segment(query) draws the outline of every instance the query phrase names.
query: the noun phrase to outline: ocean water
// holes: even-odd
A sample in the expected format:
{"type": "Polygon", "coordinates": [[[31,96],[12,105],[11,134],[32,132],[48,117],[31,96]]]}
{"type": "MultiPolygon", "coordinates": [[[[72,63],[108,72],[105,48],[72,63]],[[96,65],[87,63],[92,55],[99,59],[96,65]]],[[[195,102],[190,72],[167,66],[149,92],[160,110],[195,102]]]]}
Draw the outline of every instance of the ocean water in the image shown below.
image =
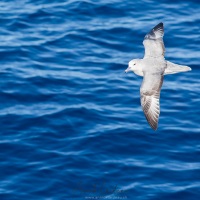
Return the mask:
{"type": "Polygon", "coordinates": [[[165,0],[156,1],[148,0],[123,1],[117,0],[78,1],[73,0],[0,0],[0,76],[0,176],[0,200],[39,200],[98,199],[163,200],[200,200],[200,75],[200,17],[200,4],[198,0],[173,1],[165,0]],[[139,89],[143,79],[132,73],[123,74],[129,61],[134,58],[142,58],[144,51],[142,43],[144,36],[152,28],[161,21],[165,24],[165,31],[164,41],[166,48],[166,59],[179,64],[187,65],[193,68],[191,72],[165,76],[161,94],[161,112],[158,131],[154,131],[150,128],[141,109],[139,89]]]}

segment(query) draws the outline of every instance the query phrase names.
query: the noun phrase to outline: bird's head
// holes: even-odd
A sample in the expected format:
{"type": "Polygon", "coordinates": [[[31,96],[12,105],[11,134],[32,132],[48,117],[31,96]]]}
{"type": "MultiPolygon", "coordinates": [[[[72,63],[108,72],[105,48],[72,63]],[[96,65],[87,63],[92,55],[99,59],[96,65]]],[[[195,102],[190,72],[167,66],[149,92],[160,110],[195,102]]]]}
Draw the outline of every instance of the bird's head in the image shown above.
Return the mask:
{"type": "Polygon", "coordinates": [[[126,73],[130,71],[133,71],[137,69],[140,62],[140,59],[134,59],[130,61],[128,67],[125,71],[126,73]]]}

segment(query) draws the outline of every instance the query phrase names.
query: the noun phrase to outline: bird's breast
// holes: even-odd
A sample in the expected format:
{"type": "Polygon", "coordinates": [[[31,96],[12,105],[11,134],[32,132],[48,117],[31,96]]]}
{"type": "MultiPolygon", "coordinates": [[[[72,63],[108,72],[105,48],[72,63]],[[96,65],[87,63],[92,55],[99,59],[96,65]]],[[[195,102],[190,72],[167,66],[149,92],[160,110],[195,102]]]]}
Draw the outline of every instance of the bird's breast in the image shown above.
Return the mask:
{"type": "Polygon", "coordinates": [[[139,76],[143,76],[143,71],[141,70],[134,70],[134,73],[139,76]]]}
{"type": "Polygon", "coordinates": [[[164,57],[162,58],[149,58],[143,59],[142,66],[143,71],[151,73],[160,72],[164,72],[164,71],[166,67],[166,62],[164,58],[164,57]]]}

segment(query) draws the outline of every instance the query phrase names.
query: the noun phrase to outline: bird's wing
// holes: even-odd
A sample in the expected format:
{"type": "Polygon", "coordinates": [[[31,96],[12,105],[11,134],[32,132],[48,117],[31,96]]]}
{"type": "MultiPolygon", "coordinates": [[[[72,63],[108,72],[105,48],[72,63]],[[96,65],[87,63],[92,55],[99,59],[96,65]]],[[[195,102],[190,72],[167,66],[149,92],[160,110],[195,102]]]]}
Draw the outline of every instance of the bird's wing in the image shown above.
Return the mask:
{"type": "Polygon", "coordinates": [[[157,25],[146,35],[144,39],[143,44],[145,48],[145,54],[144,58],[151,57],[157,58],[158,57],[164,57],[165,49],[163,40],[164,32],[164,27],[162,22],[157,25]]]}
{"type": "Polygon", "coordinates": [[[140,90],[141,100],[141,104],[146,118],[148,122],[152,129],[156,130],[158,126],[158,120],[160,112],[160,102],[159,104],[160,96],[160,91],[162,86],[163,80],[163,75],[159,73],[153,73],[155,74],[149,73],[145,73],[144,75],[142,84],[140,90]]]}

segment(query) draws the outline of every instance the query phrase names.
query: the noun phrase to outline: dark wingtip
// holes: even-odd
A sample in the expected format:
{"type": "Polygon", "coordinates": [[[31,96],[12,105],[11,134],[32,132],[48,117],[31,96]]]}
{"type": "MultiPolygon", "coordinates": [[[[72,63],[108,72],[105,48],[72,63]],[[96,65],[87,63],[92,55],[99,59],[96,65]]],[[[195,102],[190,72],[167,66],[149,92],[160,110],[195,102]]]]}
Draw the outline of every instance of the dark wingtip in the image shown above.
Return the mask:
{"type": "Polygon", "coordinates": [[[153,123],[149,121],[148,122],[151,128],[155,131],[157,130],[158,126],[158,124],[157,123],[153,123]]]}
{"type": "Polygon", "coordinates": [[[155,131],[156,131],[158,127],[157,126],[155,127],[150,127],[155,131]]]}
{"type": "Polygon", "coordinates": [[[156,131],[158,127],[158,120],[156,123],[155,121],[150,119],[145,113],[144,109],[143,109],[145,117],[148,123],[153,130],[156,131]]]}
{"type": "Polygon", "coordinates": [[[164,33],[164,27],[163,22],[161,22],[158,24],[152,29],[151,30],[147,35],[146,33],[145,39],[157,39],[155,33],[155,32],[159,31],[161,33],[160,36],[161,37],[163,37],[164,33]]]}
{"type": "Polygon", "coordinates": [[[159,28],[162,28],[163,30],[164,26],[163,22],[160,22],[160,23],[156,25],[153,29],[156,30],[159,28]]]}

